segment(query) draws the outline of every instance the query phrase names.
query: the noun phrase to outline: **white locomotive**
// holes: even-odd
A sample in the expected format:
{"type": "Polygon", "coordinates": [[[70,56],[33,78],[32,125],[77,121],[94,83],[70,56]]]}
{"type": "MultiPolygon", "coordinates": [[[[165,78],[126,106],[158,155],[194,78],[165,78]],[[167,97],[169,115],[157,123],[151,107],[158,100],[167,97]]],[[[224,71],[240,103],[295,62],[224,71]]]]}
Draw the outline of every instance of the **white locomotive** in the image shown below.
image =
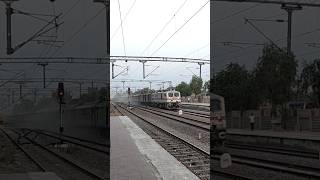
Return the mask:
{"type": "Polygon", "coordinates": [[[170,91],[166,91],[151,93],[142,94],[134,95],[131,96],[131,102],[134,104],[139,104],[157,107],[167,109],[179,109],[181,106],[181,99],[180,92],[172,90],[170,91]]]}

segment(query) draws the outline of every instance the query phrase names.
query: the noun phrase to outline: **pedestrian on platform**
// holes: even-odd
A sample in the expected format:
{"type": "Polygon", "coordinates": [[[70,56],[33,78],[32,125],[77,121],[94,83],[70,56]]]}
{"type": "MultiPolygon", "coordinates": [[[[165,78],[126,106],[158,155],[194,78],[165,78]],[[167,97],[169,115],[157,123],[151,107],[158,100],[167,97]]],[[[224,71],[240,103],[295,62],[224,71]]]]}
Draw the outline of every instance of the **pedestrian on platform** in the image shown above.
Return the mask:
{"type": "Polygon", "coordinates": [[[254,130],[255,118],[254,114],[252,112],[249,117],[250,121],[251,131],[253,131],[254,130]]]}

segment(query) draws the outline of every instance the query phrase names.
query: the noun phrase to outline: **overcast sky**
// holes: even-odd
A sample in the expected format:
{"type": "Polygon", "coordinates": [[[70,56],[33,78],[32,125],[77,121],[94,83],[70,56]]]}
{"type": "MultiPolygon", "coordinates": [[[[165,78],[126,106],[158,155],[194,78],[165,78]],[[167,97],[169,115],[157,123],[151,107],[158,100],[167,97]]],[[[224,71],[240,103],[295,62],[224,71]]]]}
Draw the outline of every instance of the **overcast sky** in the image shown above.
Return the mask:
{"type": "MultiPolygon", "coordinates": [[[[218,42],[226,42],[227,41],[251,43],[265,43],[268,41],[262,35],[252,28],[249,24],[245,22],[244,18],[250,18],[270,20],[280,19],[287,20],[287,13],[281,7],[281,5],[246,3],[214,2],[213,1],[211,11],[211,40],[213,45],[211,50],[213,58],[213,64],[217,72],[226,66],[225,65],[231,62],[237,62],[246,65],[247,69],[252,69],[256,64],[258,59],[262,52],[262,46],[250,45],[241,45],[225,46],[218,42]]],[[[292,32],[292,50],[301,66],[304,62],[309,62],[314,59],[319,57],[320,51],[319,47],[310,47],[304,43],[320,43],[319,39],[320,23],[320,14],[319,7],[303,7],[303,10],[298,11],[294,11],[293,15],[292,32]]],[[[257,28],[276,43],[279,47],[286,47],[287,29],[287,23],[256,21],[251,21],[257,28]]],[[[299,2],[312,2],[307,0],[303,1],[299,2]]]]}
{"type": "MultiPolygon", "coordinates": [[[[41,44],[34,42],[30,42],[14,53],[11,57],[54,57],[58,56],[65,57],[100,57],[106,55],[106,47],[105,10],[103,4],[95,3],[91,0],[86,1],[82,0],[74,0],[62,1],[58,0],[52,3],[48,0],[21,0],[12,4],[12,8],[29,13],[56,15],[62,13],[62,17],[58,21],[58,23],[64,22],[57,30],[57,34],[52,30],[45,35],[57,35],[57,39],[63,41],[63,46],[59,48],[41,44]]],[[[90,78],[107,80],[106,71],[107,73],[106,65],[79,65],[71,64],[55,65],[49,64],[47,67],[46,78],[70,78],[77,79],[90,78]]],[[[17,14],[12,14],[12,41],[13,47],[24,41],[47,23],[28,16],[17,14]]],[[[42,78],[42,67],[35,64],[21,64],[17,65],[9,64],[4,64],[0,66],[0,74],[1,78],[22,78],[25,76],[16,76],[16,73],[24,72],[27,78],[42,78]]],[[[6,25],[5,4],[0,1],[0,57],[6,57],[6,25]]],[[[28,94],[32,94],[33,88],[38,88],[38,94],[48,94],[53,89],[57,89],[57,83],[47,83],[48,89],[42,89],[42,82],[37,83],[28,83],[23,85],[23,95],[28,94]]],[[[8,88],[14,89],[15,99],[19,97],[19,85],[14,83],[8,83],[0,87],[0,98],[5,99],[7,98],[6,94],[11,93],[8,88]]],[[[79,85],[75,83],[65,83],[65,89],[70,90],[74,90],[74,95],[76,98],[79,94],[79,85]]],[[[91,83],[81,85],[84,90],[91,85],[91,83]]],[[[94,86],[107,86],[104,84],[94,84],[94,86]]],[[[42,38],[37,39],[49,39],[53,40],[55,38],[42,38]]]]}
{"type": "MultiPolygon", "coordinates": [[[[209,58],[209,54],[213,55],[213,65],[217,72],[231,62],[238,62],[250,69],[255,65],[262,50],[261,46],[247,46],[241,45],[225,46],[220,43],[226,41],[257,43],[266,43],[266,39],[249,25],[244,23],[245,18],[287,19],[286,12],[280,8],[280,5],[271,5],[248,3],[214,2],[211,8],[212,14],[211,18],[209,3],[197,14],[158,51],[154,52],[179,28],[208,1],[202,0],[161,0],[119,0],[123,23],[123,30],[126,54],[123,47],[122,31],[119,27],[120,23],[118,0],[111,0],[111,55],[165,56],[174,57],[209,58]],[[164,26],[174,15],[174,18],[160,35],[148,49],[144,50],[164,26]],[[210,37],[213,45],[210,54],[210,37]],[[210,35],[210,20],[212,26],[210,35]],[[180,8],[179,12],[173,15],[180,8]]],[[[56,14],[63,13],[63,18],[58,22],[64,22],[58,30],[58,40],[64,41],[63,47],[54,55],[56,48],[32,42],[26,45],[16,52],[12,57],[24,57],[28,56],[45,57],[57,56],[98,57],[106,55],[105,46],[105,12],[102,4],[93,3],[92,1],[76,0],[63,1],[57,0],[54,4],[56,14]]],[[[320,12],[319,8],[303,7],[302,11],[295,11],[293,15],[293,32],[292,50],[297,56],[299,63],[308,62],[320,56],[320,48],[310,47],[304,43],[319,43],[320,12]]],[[[181,81],[189,81],[193,73],[198,74],[198,65],[181,63],[148,63],[146,68],[147,74],[157,66],[161,66],[148,79],[172,81],[174,86],[181,81]]],[[[106,66],[65,65],[58,66],[48,65],[47,77],[82,78],[97,78],[106,79],[106,66]]],[[[20,43],[45,24],[27,16],[15,14],[13,18],[13,45],[20,43]]],[[[282,47],[286,47],[286,23],[260,22],[253,23],[264,33],[282,47]]],[[[47,0],[21,0],[13,4],[14,8],[27,12],[53,14],[53,5],[47,0]]],[[[0,69],[15,70],[11,72],[0,71],[0,77],[14,77],[15,72],[25,71],[28,77],[36,77],[41,78],[42,73],[40,65],[2,65],[0,69]]],[[[119,81],[123,79],[142,79],[142,63],[125,63],[115,62],[121,66],[129,66],[128,74],[119,76],[114,80],[119,81]]],[[[4,3],[0,3],[0,23],[0,56],[5,57],[6,40],[5,11],[4,3]]],[[[209,66],[203,66],[203,80],[209,80],[209,66]]],[[[137,87],[149,87],[148,83],[129,83],[125,86],[137,87]]],[[[78,88],[77,84],[70,84],[66,87],[78,88]]],[[[4,87],[17,87],[17,84],[8,84],[4,87]]],[[[122,83],[113,83],[113,86],[122,86],[122,83]]],[[[34,84],[26,84],[25,87],[34,87],[34,84]]],[[[152,87],[158,89],[159,85],[154,83],[152,87]]],[[[52,84],[50,88],[56,88],[56,84],[52,84]]],[[[117,67],[116,74],[121,70],[117,67]]]]}
{"type": "MultiPolygon", "coordinates": [[[[124,52],[122,31],[119,27],[120,23],[120,16],[118,0],[111,0],[111,55],[118,55],[139,56],[187,57],[196,58],[209,59],[210,51],[210,6],[207,0],[149,0],[120,0],[121,15],[123,20],[122,28],[123,27],[124,42],[126,51],[124,52]],[[160,49],[158,49],[164,42],[202,7],[204,6],[197,14],[160,49]],[[162,32],[153,42],[150,46],[148,46],[166,24],[168,24],[162,32]]],[[[174,86],[183,81],[189,82],[193,73],[199,76],[199,65],[187,63],[152,63],[148,62],[146,69],[147,74],[151,72],[155,67],[160,66],[153,74],[145,79],[148,80],[157,80],[172,81],[174,86]]],[[[120,75],[113,80],[126,79],[142,79],[142,64],[137,62],[127,63],[116,62],[117,65],[125,66],[129,66],[128,74],[120,75]]],[[[209,64],[203,67],[202,76],[206,82],[209,78],[209,64]]],[[[126,85],[140,88],[149,87],[149,83],[130,83],[126,85]]],[[[158,83],[153,83],[151,88],[159,89],[159,85],[155,85],[158,83]]],[[[122,86],[122,82],[118,83],[114,82],[113,86],[122,86]]],[[[116,68],[116,74],[121,71],[121,68],[116,68]]]]}

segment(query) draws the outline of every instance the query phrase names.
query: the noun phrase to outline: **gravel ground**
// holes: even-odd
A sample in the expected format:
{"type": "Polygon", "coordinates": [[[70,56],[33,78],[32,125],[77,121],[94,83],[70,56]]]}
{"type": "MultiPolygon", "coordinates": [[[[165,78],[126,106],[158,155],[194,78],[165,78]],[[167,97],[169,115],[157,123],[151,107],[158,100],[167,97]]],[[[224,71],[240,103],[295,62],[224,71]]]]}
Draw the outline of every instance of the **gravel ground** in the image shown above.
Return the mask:
{"type": "MultiPolygon", "coordinates": [[[[308,180],[312,178],[308,178],[289,174],[276,171],[272,171],[267,169],[263,169],[241,164],[233,163],[232,166],[226,169],[221,169],[218,161],[214,160],[212,163],[212,167],[214,167],[218,170],[234,173],[254,179],[261,180],[308,180]]],[[[184,125],[170,121],[171,120],[166,120],[160,117],[155,118],[149,113],[142,113],[137,110],[134,112],[139,112],[139,115],[141,115],[152,122],[173,133],[184,139],[187,139],[193,143],[198,143],[209,150],[209,144],[204,144],[195,138],[195,132],[191,133],[194,136],[190,137],[190,131],[195,131],[187,127],[183,127],[184,125]]],[[[147,128],[145,124],[140,120],[134,116],[129,116],[133,121],[143,129],[147,128]]],[[[268,159],[271,157],[267,155],[260,155],[260,153],[256,153],[257,156],[268,159]]],[[[221,179],[229,179],[224,177],[217,175],[213,177],[221,179]]],[[[250,152],[243,152],[243,155],[251,156],[250,152]]],[[[312,163],[312,161],[308,162],[309,161],[303,161],[305,162],[312,163]]],[[[283,160],[286,159],[282,156],[283,160]]],[[[318,161],[317,165],[320,163],[318,161]]]]}
{"type": "MultiPolygon", "coordinates": [[[[90,171],[94,172],[99,175],[107,179],[109,175],[109,157],[107,154],[94,151],[80,146],[74,145],[70,143],[66,143],[68,146],[68,148],[56,148],[53,146],[48,146],[50,149],[70,159],[83,167],[87,168],[85,169],[90,169],[90,171]]],[[[49,144],[55,142],[57,142],[57,140],[46,136],[41,135],[37,137],[37,142],[41,142],[41,144],[49,144]]]]}
{"type": "MultiPolygon", "coordinates": [[[[186,146],[179,143],[175,145],[168,145],[166,142],[170,141],[170,144],[176,141],[177,140],[172,140],[170,136],[169,137],[170,140],[166,141],[168,135],[165,134],[149,124],[141,120],[134,116],[130,117],[132,121],[136,123],[139,127],[156,140],[162,147],[166,149],[167,148],[172,150],[172,147],[175,146],[175,148],[182,147],[186,146]]],[[[178,153],[178,151],[168,151],[174,154],[179,161],[179,157],[176,156],[182,155],[179,153],[188,154],[192,151],[192,156],[196,156],[199,161],[197,162],[193,162],[190,158],[189,162],[186,162],[189,160],[182,160],[182,162],[186,163],[185,166],[190,169],[194,169],[199,170],[199,169],[204,170],[201,175],[209,175],[209,157],[206,155],[197,152],[188,148],[185,151],[178,153]],[[192,167],[189,163],[191,163],[192,161],[192,167]],[[208,162],[201,161],[204,160],[208,162]]],[[[203,177],[202,179],[208,179],[204,177],[203,177]]],[[[185,156],[184,159],[186,159],[185,156]]]]}
{"type": "Polygon", "coordinates": [[[111,104],[110,107],[110,116],[121,116],[121,115],[115,107],[111,104]]]}
{"type": "Polygon", "coordinates": [[[272,153],[260,152],[249,150],[241,150],[228,148],[228,152],[232,154],[250,157],[265,159],[278,161],[280,162],[284,162],[292,164],[301,165],[309,167],[319,167],[320,169],[320,161],[316,159],[304,158],[293,156],[289,156],[278,154],[272,153]]]}
{"type": "MultiPolygon", "coordinates": [[[[202,122],[210,123],[210,119],[208,118],[200,117],[198,116],[185,113],[184,113],[180,116],[178,116],[184,118],[195,119],[202,122]]],[[[151,108],[151,110],[155,110],[159,112],[164,112],[175,116],[179,114],[178,113],[177,111],[173,111],[167,110],[156,108],[151,108]]]]}
{"type": "Polygon", "coordinates": [[[19,149],[8,139],[6,135],[1,132],[0,133],[0,174],[22,173],[29,172],[36,172],[41,171],[23,152],[19,149]]]}
{"type": "Polygon", "coordinates": [[[306,178],[306,177],[292,175],[284,173],[277,171],[272,171],[264,169],[252,167],[250,166],[233,163],[232,166],[226,169],[221,169],[218,161],[211,161],[211,167],[213,167],[217,170],[220,170],[226,172],[230,172],[236,174],[240,174],[246,177],[248,177],[257,180],[310,180],[310,178],[306,178]]]}
{"type": "MultiPolygon", "coordinates": [[[[194,127],[172,120],[162,117],[150,113],[135,109],[133,109],[133,111],[160,127],[168,131],[193,144],[195,144],[202,149],[208,152],[210,151],[210,133],[206,131],[197,129],[194,127]],[[201,133],[202,138],[199,141],[198,136],[199,138],[199,133],[201,133]]],[[[133,117],[136,119],[134,116],[130,116],[131,118],[133,117]]]]}
{"type": "MultiPolygon", "coordinates": [[[[80,180],[78,179],[85,180],[92,180],[92,177],[81,171],[77,168],[70,164],[63,161],[57,157],[52,155],[52,154],[44,150],[39,148],[38,146],[34,146],[33,144],[26,144],[23,146],[26,151],[30,153],[32,157],[33,157],[39,162],[40,162],[43,167],[48,171],[56,173],[56,174],[64,180],[80,180]]],[[[22,138],[19,142],[24,143],[28,142],[27,140],[23,139],[22,138]]],[[[17,138],[17,137],[18,136],[13,133],[11,133],[13,136],[17,138]]]]}

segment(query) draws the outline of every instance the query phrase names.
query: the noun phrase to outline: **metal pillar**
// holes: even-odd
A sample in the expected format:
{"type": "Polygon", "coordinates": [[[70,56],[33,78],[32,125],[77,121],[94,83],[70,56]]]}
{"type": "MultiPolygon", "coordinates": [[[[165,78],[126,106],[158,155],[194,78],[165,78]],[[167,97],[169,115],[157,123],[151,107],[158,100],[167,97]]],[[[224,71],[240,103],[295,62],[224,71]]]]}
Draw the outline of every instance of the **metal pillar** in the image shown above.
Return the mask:
{"type": "Polygon", "coordinates": [[[36,103],[37,99],[37,89],[34,89],[34,103],[36,103]]]}
{"type": "Polygon", "coordinates": [[[202,62],[198,62],[198,64],[200,67],[199,77],[202,79],[202,66],[205,64],[202,62]]]}
{"type": "Polygon", "coordinates": [[[6,2],[6,10],[7,26],[7,54],[9,55],[13,54],[14,51],[12,47],[12,39],[11,22],[11,17],[13,13],[13,9],[11,7],[11,2],[6,2]]]}
{"type": "Polygon", "coordinates": [[[112,62],[112,79],[116,78],[114,76],[114,65],[115,67],[114,62],[112,62]]]}
{"type": "Polygon", "coordinates": [[[302,10],[302,7],[300,5],[294,6],[289,6],[285,4],[284,3],[281,7],[281,9],[283,9],[287,11],[288,15],[288,19],[287,36],[287,53],[289,56],[291,52],[292,36],[292,14],[294,10],[302,10]]]}
{"type": "Polygon", "coordinates": [[[81,98],[82,92],[82,83],[79,83],[79,98],[81,98]]]}
{"type": "Polygon", "coordinates": [[[144,60],[139,61],[143,64],[143,78],[144,80],[146,76],[145,73],[145,63],[148,61],[144,60]]]}
{"type": "Polygon", "coordinates": [[[22,99],[22,84],[20,82],[19,87],[19,98],[22,99]]]}
{"type": "Polygon", "coordinates": [[[13,105],[15,101],[14,98],[14,94],[15,96],[14,91],[13,89],[11,92],[12,102],[13,105]]]}
{"type": "Polygon", "coordinates": [[[125,81],[121,81],[123,84],[123,92],[125,88],[124,86],[126,85],[124,85],[125,83],[125,81]]]}
{"type": "Polygon", "coordinates": [[[46,88],[46,66],[49,64],[47,63],[39,63],[38,65],[42,66],[43,68],[43,88],[46,88]]]}
{"type": "MultiPolygon", "coordinates": [[[[61,100],[59,104],[60,118],[60,126],[59,131],[61,135],[63,132],[64,127],[63,129],[62,113],[63,113],[62,108],[62,103],[61,100]]],[[[62,144],[62,139],[61,142],[62,144]]]]}
{"type": "Polygon", "coordinates": [[[8,99],[8,106],[9,106],[11,101],[10,94],[7,95],[8,99]]]}

